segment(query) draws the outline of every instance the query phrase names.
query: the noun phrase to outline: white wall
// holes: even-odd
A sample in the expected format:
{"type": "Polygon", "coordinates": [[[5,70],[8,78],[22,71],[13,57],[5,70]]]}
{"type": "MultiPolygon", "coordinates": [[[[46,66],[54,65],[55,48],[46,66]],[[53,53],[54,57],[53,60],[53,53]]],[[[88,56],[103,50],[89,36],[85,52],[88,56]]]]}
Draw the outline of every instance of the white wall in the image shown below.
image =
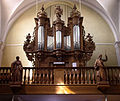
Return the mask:
{"type": "Polygon", "coordinates": [[[0,38],[2,41],[3,39],[3,37],[6,29],[7,29],[9,21],[12,15],[18,6],[21,2],[22,1],[24,0],[0,0],[1,4],[1,10],[2,8],[1,12],[2,14],[1,19],[1,23],[2,29],[0,35],[1,33],[0,38]]]}
{"type": "MultiPolygon", "coordinates": [[[[97,0],[101,5],[103,7],[107,14],[110,18],[116,28],[116,34],[119,34],[119,12],[118,14],[119,10],[119,2],[120,0],[97,0]]],[[[120,36],[119,38],[120,35],[118,35],[118,40],[120,40],[120,36]]]]}

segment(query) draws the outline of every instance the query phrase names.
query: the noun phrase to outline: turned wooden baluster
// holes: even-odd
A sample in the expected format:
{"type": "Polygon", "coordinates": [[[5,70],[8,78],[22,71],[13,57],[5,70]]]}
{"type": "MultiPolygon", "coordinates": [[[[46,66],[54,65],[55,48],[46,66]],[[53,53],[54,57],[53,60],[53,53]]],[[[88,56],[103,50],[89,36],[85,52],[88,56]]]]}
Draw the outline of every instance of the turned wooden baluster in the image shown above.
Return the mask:
{"type": "Polygon", "coordinates": [[[46,83],[46,70],[45,68],[43,73],[44,81],[43,79],[44,83],[45,85],[46,83]]]}
{"type": "Polygon", "coordinates": [[[75,84],[75,69],[73,69],[72,72],[73,76],[72,81],[73,84],[75,84]]]}
{"type": "Polygon", "coordinates": [[[66,73],[66,84],[69,84],[69,73],[67,68],[66,73]]]}
{"type": "Polygon", "coordinates": [[[43,84],[47,83],[45,81],[45,70],[43,68],[43,84]]]}
{"type": "Polygon", "coordinates": [[[4,69],[4,83],[6,83],[6,69],[4,69]]]}
{"type": "Polygon", "coordinates": [[[6,73],[6,79],[8,85],[9,82],[9,73],[7,68],[6,73]]]}
{"type": "Polygon", "coordinates": [[[91,84],[91,69],[89,69],[89,84],[91,84]]]}
{"type": "Polygon", "coordinates": [[[2,80],[1,69],[0,67],[0,85],[2,82],[1,83],[2,80]]]}
{"type": "Polygon", "coordinates": [[[69,84],[71,84],[71,70],[69,68],[69,84]]]}
{"type": "Polygon", "coordinates": [[[50,84],[52,84],[52,78],[53,74],[52,76],[52,70],[50,70],[50,84]]]}
{"type": "Polygon", "coordinates": [[[5,83],[8,83],[8,69],[6,69],[5,76],[5,83]]]}
{"type": "Polygon", "coordinates": [[[116,84],[117,84],[119,79],[118,72],[118,68],[116,68],[115,71],[115,76],[116,84]]]}
{"type": "Polygon", "coordinates": [[[46,79],[46,84],[49,84],[49,71],[47,69],[46,74],[47,72],[46,79]]]}
{"type": "Polygon", "coordinates": [[[42,70],[39,69],[38,76],[38,83],[41,84],[41,78],[42,70]]]}
{"type": "Polygon", "coordinates": [[[30,84],[30,69],[28,69],[28,84],[30,84]]]}
{"type": "Polygon", "coordinates": [[[69,72],[68,68],[66,72],[67,76],[66,78],[67,82],[65,83],[69,84],[69,72]]]}
{"type": "Polygon", "coordinates": [[[77,71],[77,84],[81,83],[80,82],[79,77],[79,68],[77,71]]]}
{"type": "Polygon", "coordinates": [[[35,85],[37,82],[37,76],[38,70],[36,68],[35,73],[35,85]]]}
{"type": "Polygon", "coordinates": [[[81,67],[81,84],[83,84],[83,71],[81,67]]]}
{"type": "Polygon", "coordinates": [[[4,83],[5,74],[4,73],[5,70],[3,68],[2,77],[2,83],[4,83]]]}
{"type": "Polygon", "coordinates": [[[106,75],[106,81],[110,81],[109,80],[108,68],[103,69],[105,70],[105,75],[106,73],[105,77],[106,75]]]}
{"type": "Polygon", "coordinates": [[[4,83],[5,79],[5,73],[4,75],[5,70],[3,68],[2,77],[2,83],[4,83]]]}
{"type": "Polygon", "coordinates": [[[119,84],[120,80],[120,69],[118,67],[117,69],[117,84],[119,84]]]}
{"type": "Polygon", "coordinates": [[[24,84],[26,84],[26,70],[25,68],[24,75],[24,84]]]}
{"type": "Polygon", "coordinates": [[[64,84],[66,84],[66,70],[64,70],[64,84]]]}
{"type": "Polygon", "coordinates": [[[111,79],[110,68],[107,68],[108,74],[108,80],[111,84],[111,79]]]}
{"type": "Polygon", "coordinates": [[[67,70],[65,70],[64,73],[64,84],[67,84],[67,70]]]}
{"type": "Polygon", "coordinates": [[[32,82],[30,83],[34,83],[34,79],[35,71],[36,70],[32,69],[32,81],[31,79],[32,82]]]}
{"type": "Polygon", "coordinates": [[[113,76],[113,84],[114,84],[116,80],[115,79],[115,69],[112,68],[113,76]]]}
{"type": "Polygon", "coordinates": [[[78,69],[76,69],[75,72],[75,84],[77,84],[77,73],[78,69]]]}
{"type": "Polygon", "coordinates": [[[5,78],[4,74],[4,70],[3,68],[2,77],[2,83],[4,83],[4,78],[5,78]]]}
{"type": "Polygon", "coordinates": [[[52,84],[54,84],[54,72],[52,68],[52,84]]]}
{"type": "Polygon", "coordinates": [[[34,77],[33,78],[35,84],[36,81],[36,69],[34,69],[34,77]]]}
{"type": "Polygon", "coordinates": [[[86,67],[84,71],[85,79],[85,84],[87,84],[87,71],[86,67]]]}
{"type": "Polygon", "coordinates": [[[118,79],[117,83],[119,84],[120,80],[120,69],[118,67],[117,70],[118,68],[117,79],[118,79]]]}
{"type": "Polygon", "coordinates": [[[41,84],[44,84],[44,70],[42,68],[41,73],[41,84]]]}
{"type": "Polygon", "coordinates": [[[116,68],[114,69],[113,70],[113,74],[114,76],[113,75],[114,83],[117,84],[117,72],[116,68]]]}
{"type": "Polygon", "coordinates": [[[2,69],[0,69],[0,84],[2,84],[2,79],[3,81],[2,76],[2,69]]]}
{"type": "Polygon", "coordinates": [[[3,84],[5,81],[5,70],[3,68],[3,76],[2,74],[3,84]]]}
{"type": "Polygon", "coordinates": [[[113,69],[111,67],[111,81],[112,85],[114,81],[113,74],[113,69]]]}
{"type": "Polygon", "coordinates": [[[95,84],[95,71],[96,70],[92,69],[92,76],[93,84],[95,84]]]}

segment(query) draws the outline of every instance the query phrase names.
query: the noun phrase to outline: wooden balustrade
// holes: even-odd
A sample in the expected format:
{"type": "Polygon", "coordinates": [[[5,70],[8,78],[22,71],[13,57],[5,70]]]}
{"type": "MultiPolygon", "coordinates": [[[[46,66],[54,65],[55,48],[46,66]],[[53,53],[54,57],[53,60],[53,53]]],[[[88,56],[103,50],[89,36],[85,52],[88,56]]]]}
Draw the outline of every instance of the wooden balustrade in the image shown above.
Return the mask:
{"type": "Polygon", "coordinates": [[[65,77],[64,75],[65,80],[64,78],[65,82],[63,83],[68,84],[95,84],[96,82],[96,80],[95,71],[93,67],[82,67],[80,68],[69,68],[65,69],[65,77]]]}
{"type": "MultiPolygon", "coordinates": [[[[54,82],[55,76],[55,71],[56,69],[60,69],[64,71],[64,85],[93,85],[97,84],[96,69],[95,71],[94,67],[74,67],[76,68],[70,67],[63,67],[65,68],[61,67],[57,68],[53,67],[54,68],[50,67],[39,68],[31,67],[24,67],[22,73],[22,84],[25,85],[47,85],[58,84],[54,82]]],[[[120,67],[104,67],[105,72],[106,76],[106,81],[109,82],[110,85],[119,85],[120,83],[120,67]]],[[[0,67],[0,84],[8,84],[12,81],[11,77],[12,73],[11,72],[11,68],[9,67],[0,67]]]]}
{"type": "Polygon", "coordinates": [[[40,69],[36,68],[30,68],[28,67],[23,69],[23,73],[22,77],[25,78],[21,81],[24,81],[22,83],[26,85],[27,84],[41,84],[39,85],[46,84],[54,84],[54,72],[52,68],[38,68],[40,69]]]}

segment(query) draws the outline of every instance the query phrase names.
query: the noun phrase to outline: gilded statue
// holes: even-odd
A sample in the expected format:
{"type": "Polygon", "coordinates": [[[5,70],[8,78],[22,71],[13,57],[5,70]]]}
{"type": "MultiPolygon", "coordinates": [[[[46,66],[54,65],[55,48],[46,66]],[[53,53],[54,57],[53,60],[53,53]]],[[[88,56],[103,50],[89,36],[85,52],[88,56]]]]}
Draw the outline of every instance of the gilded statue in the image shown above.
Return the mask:
{"type": "Polygon", "coordinates": [[[105,81],[106,79],[106,74],[104,68],[104,63],[102,62],[106,62],[108,60],[107,55],[105,55],[105,59],[102,58],[102,54],[100,54],[98,58],[97,58],[95,62],[94,67],[95,68],[97,72],[96,77],[97,75],[97,81],[105,81]]]}

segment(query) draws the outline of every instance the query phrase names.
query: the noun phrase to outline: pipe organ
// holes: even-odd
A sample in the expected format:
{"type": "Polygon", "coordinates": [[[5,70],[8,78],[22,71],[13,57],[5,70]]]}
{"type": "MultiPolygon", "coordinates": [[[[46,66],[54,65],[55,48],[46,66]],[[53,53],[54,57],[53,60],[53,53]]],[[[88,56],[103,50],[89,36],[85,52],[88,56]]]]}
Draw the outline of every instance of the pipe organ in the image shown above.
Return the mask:
{"type": "Polygon", "coordinates": [[[89,61],[95,49],[95,44],[93,41],[92,36],[88,33],[89,34],[85,36],[85,32],[84,27],[82,24],[83,20],[83,18],[78,10],[77,9],[75,4],[71,13],[70,12],[70,16],[68,19],[68,24],[69,25],[65,26],[64,22],[61,18],[63,11],[60,7],[61,6],[56,6],[56,10],[55,11],[56,15],[56,19],[53,23],[52,27],[50,27],[50,19],[48,18],[43,6],[42,7],[40,11],[40,12],[37,13],[37,17],[35,18],[35,22],[36,26],[34,29],[33,37],[32,39],[30,34],[29,33],[26,37],[23,48],[29,61],[33,62],[33,63],[35,67],[42,67],[59,66],[70,67],[74,65],[72,64],[76,64],[73,66],[85,66],[87,62],[88,61],[89,61]]]}

